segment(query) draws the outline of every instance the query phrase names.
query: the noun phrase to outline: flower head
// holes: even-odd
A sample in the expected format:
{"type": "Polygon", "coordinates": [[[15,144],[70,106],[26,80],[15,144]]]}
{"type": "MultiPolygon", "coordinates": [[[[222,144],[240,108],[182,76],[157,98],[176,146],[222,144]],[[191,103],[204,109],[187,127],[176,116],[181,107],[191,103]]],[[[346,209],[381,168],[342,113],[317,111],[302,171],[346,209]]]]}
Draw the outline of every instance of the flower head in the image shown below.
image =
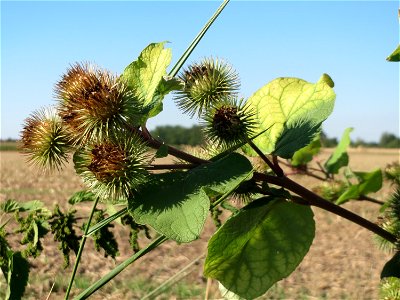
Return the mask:
{"type": "Polygon", "coordinates": [[[224,98],[236,95],[238,89],[240,84],[238,75],[228,64],[220,60],[204,59],[202,62],[191,65],[178,76],[184,82],[184,86],[182,90],[177,92],[175,99],[179,107],[186,113],[188,113],[192,116],[197,113],[199,116],[212,105],[224,98]]]}
{"type": "Polygon", "coordinates": [[[123,136],[113,136],[106,140],[98,142],[93,142],[81,149],[74,155],[75,170],[81,176],[92,192],[104,200],[110,199],[113,200],[126,200],[137,187],[145,181],[148,174],[145,168],[145,160],[147,159],[146,148],[142,141],[136,135],[123,136]]]}
{"type": "Polygon", "coordinates": [[[241,99],[240,101],[231,98],[227,98],[216,104],[206,112],[204,116],[205,124],[205,134],[211,141],[225,147],[230,147],[244,141],[254,133],[255,127],[254,113],[245,104],[244,106],[241,99]]]}
{"type": "Polygon", "coordinates": [[[45,108],[37,111],[31,114],[31,116],[26,119],[21,134],[21,151],[28,156],[28,159],[33,163],[45,169],[60,169],[67,160],[69,151],[72,147],[69,143],[69,138],[64,129],[60,118],[52,108],[45,108]]]}
{"type": "Polygon", "coordinates": [[[63,121],[75,145],[76,144],[82,144],[94,139],[100,140],[117,131],[128,123],[134,124],[138,116],[140,110],[137,99],[132,91],[115,76],[108,72],[100,69],[95,66],[87,64],[75,64],[68,71],[56,85],[55,91],[59,104],[59,114],[63,121]]]}

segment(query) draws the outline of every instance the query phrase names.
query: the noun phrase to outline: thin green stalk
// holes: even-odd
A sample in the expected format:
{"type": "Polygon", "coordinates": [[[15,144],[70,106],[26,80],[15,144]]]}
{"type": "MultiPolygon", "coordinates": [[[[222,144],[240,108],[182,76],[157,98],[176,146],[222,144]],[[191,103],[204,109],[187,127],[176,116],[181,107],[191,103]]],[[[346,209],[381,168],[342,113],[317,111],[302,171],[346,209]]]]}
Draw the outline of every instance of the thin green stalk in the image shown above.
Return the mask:
{"type": "Polygon", "coordinates": [[[86,225],[84,234],[82,237],[79,249],[77,255],[73,270],[65,296],[65,299],[68,299],[74,280],[80,261],[80,260],[86,240],[86,236],[88,232],[93,215],[95,211],[96,206],[99,200],[99,196],[95,200],[86,225]]]}
{"type": "Polygon", "coordinates": [[[179,70],[185,62],[192,52],[197,45],[210,27],[229,2],[229,0],[224,0],[224,1],[220,6],[218,9],[195,38],[191,43],[187,49],[185,51],[181,57],[169,73],[169,75],[173,77],[177,74],[179,70]]]}
{"type": "Polygon", "coordinates": [[[87,298],[99,289],[109,281],[121,272],[127,267],[135,261],[144,255],[148,253],[169,239],[162,235],[155,240],[145,248],[139,251],[119,265],[103,277],[89,287],[75,298],[73,299],[85,299],[87,298]]]}
{"type": "Polygon", "coordinates": [[[158,292],[162,291],[162,290],[181,279],[188,274],[181,275],[185,272],[196,263],[201,259],[205,257],[205,254],[202,254],[192,261],[178,272],[164,282],[156,288],[141,298],[142,300],[157,296],[159,294],[158,292]]]}
{"type": "Polygon", "coordinates": [[[121,217],[127,213],[127,208],[124,208],[103,220],[99,222],[95,225],[90,228],[85,235],[87,237],[91,235],[103,227],[107,225],[116,219],[120,217],[121,217]]]}

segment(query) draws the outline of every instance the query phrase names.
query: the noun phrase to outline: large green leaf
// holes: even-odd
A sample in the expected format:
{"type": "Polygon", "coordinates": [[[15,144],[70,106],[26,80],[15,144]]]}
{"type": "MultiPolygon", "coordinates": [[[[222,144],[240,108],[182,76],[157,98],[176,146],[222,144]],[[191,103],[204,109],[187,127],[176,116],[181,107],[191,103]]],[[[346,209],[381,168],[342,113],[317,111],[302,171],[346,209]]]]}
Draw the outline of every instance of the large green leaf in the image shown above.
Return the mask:
{"type": "Polygon", "coordinates": [[[252,170],[250,162],[244,156],[234,153],[215,162],[200,166],[187,172],[173,172],[169,173],[152,175],[152,180],[131,199],[130,198],[128,208],[135,221],[140,224],[148,224],[156,230],[171,239],[181,242],[189,242],[198,238],[203,228],[210,206],[209,196],[222,195],[232,190],[241,182],[246,180],[252,170]]]}
{"type": "Polygon", "coordinates": [[[310,144],[305,147],[302,148],[295,152],[291,160],[291,165],[295,167],[297,167],[305,165],[311,161],[312,161],[314,155],[318,154],[321,148],[321,144],[319,134],[310,144]]]}
{"type": "Polygon", "coordinates": [[[293,272],[308,251],[315,235],[315,225],[312,211],[309,206],[295,204],[279,199],[270,200],[263,198],[253,202],[244,208],[240,212],[229,219],[214,235],[209,242],[204,272],[206,276],[217,279],[229,290],[243,298],[253,299],[263,294],[275,283],[293,272]]]}
{"type": "Polygon", "coordinates": [[[379,191],[382,187],[383,179],[382,172],[379,168],[371,172],[352,172],[358,180],[358,184],[350,185],[344,193],[337,199],[336,204],[339,205],[344,203],[351,199],[358,199],[360,196],[365,195],[379,191]]]}
{"type": "Polygon", "coordinates": [[[128,65],[121,76],[121,79],[125,81],[132,91],[133,90],[143,106],[143,110],[142,112],[143,118],[140,122],[145,122],[148,117],[154,116],[162,110],[162,99],[169,91],[176,87],[171,82],[172,79],[166,79],[162,78],[166,75],[166,67],[170,64],[172,56],[171,48],[164,49],[165,42],[160,43],[153,43],[149,45],[142,51],[137,60],[128,65]],[[159,88],[159,92],[157,92],[157,88],[159,88]]]}
{"type": "MultiPolygon", "coordinates": [[[[287,158],[292,157],[293,153],[303,147],[310,143],[319,129],[319,125],[330,115],[333,109],[335,97],[332,80],[328,75],[324,74],[316,84],[313,84],[298,78],[279,78],[274,80],[263,87],[256,92],[248,99],[247,104],[255,113],[258,123],[259,131],[269,129],[266,133],[255,139],[253,143],[265,153],[272,153],[287,158]],[[292,141],[292,137],[296,137],[295,142],[292,141]]],[[[246,146],[246,151],[251,154],[255,153],[246,146]]]]}
{"type": "Polygon", "coordinates": [[[349,159],[349,157],[347,153],[347,149],[350,144],[351,140],[350,139],[350,132],[353,131],[353,128],[347,128],[344,132],[340,141],[334,151],[325,163],[324,167],[328,173],[333,174],[337,174],[340,168],[348,165],[349,159]]]}

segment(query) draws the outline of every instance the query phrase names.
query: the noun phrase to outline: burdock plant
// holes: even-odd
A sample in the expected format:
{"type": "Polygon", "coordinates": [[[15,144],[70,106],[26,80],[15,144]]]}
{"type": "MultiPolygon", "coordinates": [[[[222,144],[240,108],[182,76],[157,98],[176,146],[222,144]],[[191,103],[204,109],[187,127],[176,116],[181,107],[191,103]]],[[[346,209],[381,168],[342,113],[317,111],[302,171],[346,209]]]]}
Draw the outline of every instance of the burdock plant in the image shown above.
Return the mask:
{"type": "Polygon", "coordinates": [[[131,125],[136,123],[136,119],[140,111],[140,103],[132,90],[129,89],[126,84],[115,75],[92,64],[87,63],[83,64],[78,63],[72,66],[56,85],[55,93],[59,103],[58,108],[59,115],[74,144],[82,144],[93,139],[100,140],[106,138],[115,131],[127,124],[131,125]]]}
{"type": "Polygon", "coordinates": [[[234,70],[229,64],[222,60],[209,58],[206,58],[199,63],[195,63],[187,67],[179,76],[179,77],[184,83],[183,89],[176,92],[175,100],[180,108],[186,113],[192,116],[196,114],[201,115],[206,110],[226,98],[235,96],[240,85],[238,74],[234,70]]]}
{"type": "MultiPolygon", "coordinates": [[[[82,201],[93,200],[93,208],[86,224],[65,298],[69,297],[86,239],[125,214],[140,228],[150,227],[158,233],[151,243],[130,257],[81,293],[76,299],[87,298],[132,263],[168,240],[184,243],[192,242],[200,237],[207,218],[211,212],[219,228],[210,239],[204,267],[204,275],[217,280],[237,298],[253,299],[262,295],[278,281],[292,273],[307,254],[315,236],[315,224],[312,206],[334,213],[367,229],[393,244],[398,252],[400,234],[398,226],[391,231],[325,199],[292,180],[281,167],[282,159],[303,158],[307,163],[317,144],[312,143],[321,129],[321,125],[332,113],[336,96],[332,79],[326,73],[315,83],[292,77],[280,77],[266,84],[245,100],[238,98],[239,78],[231,66],[219,59],[208,58],[189,66],[178,75],[180,69],[200,40],[229,1],[225,1],[167,75],[167,70],[172,58],[171,49],[164,48],[165,43],[152,43],[143,50],[136,61],[129,64],[119,77],[88,63],[73,65],[56,85],[57,113],[37,112],[27,119],[22,136],[23,151],[30,155],[30,159],[43,167],[57,168],[68,159],[68,152],[74,153],[73,158],[76,173],[81,176],[89,189],[79,196],[82,201]],[[195,156],[161,142],[150,134],[146,126],[147,120],[162,111],[164,96],[173,92],[179,108],[192,117],[196,115],[203,120],[204,130],[210,144],[222,146],[223,151],[215,155],[195,156]],[[99,200],[123,207],[91,227],[90,223],[99,200]],[[170,154],[181,161],[175,164],[162,164],[157,160],[170,154]],[[261,159],[264,167],[259,172],[247,157],[256,155],[261,159]],[[221,208],[235,212],[223,225],[219,218],[221,208]],[[228,202],[233,198],[245,198],[233,205],[228,202]]],[[[357,173],[360,183],[349,187],[341,196],[359,199],[367,193],[376,192],[382,185],[382,174],[377,171],[370,173],[357,173]]],[[[344,141],[337,149],[321,171],[329,178],[347,163],[344,141]]],[[[397,254],[384,268],[386,277],[398,277],[399,263],[397,254]]],[[[392,214],[398,215],[398,195],[396,205],[392,207],[392,214]]],[[[12,257],[0,262],[12,265],[12,257]]],[[[116,243],[111,247],[114,254],[118,253],[116,243]]],[[[209,147],[207,152],[213,152],[213,147],[209,147]]]]}
{"type": "Polygon", "coordinates": [[[255,134],[256,128],[256,123],[254,114],[249,107],[245,105],[243,99],[239,100],[235,98],[228,97],[222,99],[213,105],[203,114],[204,122],[204,129],[206,136],[211,142],[223,147],[224,148],[229,148],[244,142],[253,135],[255,134]]]}
{"type": "Polygon", "coordinates": [[[35,164],[44,169],[60,169],[67,161],[69,152],[71,148],[69,136],[62,125],[62,120],[56,113],[55,108],[51,107],[49,108],[44,108],[34,112],[25,121],[21,135],[21,149],[23,153],[27,155],[28,159],[31,163],[35,164]]]}
{"type": "Polygon", "coordinates": [[[137,188],[145,181],[148,174],[145,168],[146,161],[148,158],[146,154],[147,148],[137,135],[131,134],[126,135],[110,136],[107,140],[99,141],[94,141],[83,147],[76,152],[74,156],[74,162],[76,171],[94,194],[103,199],[111,201],[119,201],[128,199],[137,188]]]}

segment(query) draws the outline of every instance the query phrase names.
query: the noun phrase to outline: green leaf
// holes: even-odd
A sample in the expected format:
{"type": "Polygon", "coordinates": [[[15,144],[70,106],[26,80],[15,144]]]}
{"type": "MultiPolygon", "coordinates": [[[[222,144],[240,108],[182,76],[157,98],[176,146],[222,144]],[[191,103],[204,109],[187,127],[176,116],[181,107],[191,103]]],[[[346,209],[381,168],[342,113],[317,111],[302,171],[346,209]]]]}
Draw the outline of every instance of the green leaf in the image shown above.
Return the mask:
{"type": "Polygon", "coordinates": [[[300,166],[305,165],[311,161],[315,155],[319,153],[321,148],[321,144],[319,134],[310,144],[296,151],[291,159],[291,165],[295,167],[299,167],[300,166]]]}
{"type": "Polygon", "coordinates": [[[308,251],[315,235],[315,225],[312,211],[309,206],[299,205],[275,198],[271,201],[262,198],[253,202],[244,208],[237,214],[229,219],[214,235],[210,240],[208,246],[208,253],[205,264],[205,275],[218,280],[229,290],[241,297],[248,299],[253,299],[263,294],[275,283],[293,272],[308,251]]]}
{"type": "Polygon", "coordinates": [[[395,254],[385,265],[382,270],[381,275],[381,279],[385,278],[386,277],[393,277],[400,278],[400,253],[399,251],[395,253],[395,254]]]}
{"type": "Polygon", "coordinates": [[[382,188],[383,178],[381,169],[377,169],[371,172],[354,172],[354,173],[357,177],[359,181],[359,191],[361,195],[366,195],[369,193],[373,193],[378,191],[382,188]]]}
{"type": "Polygon", "coordinates": [[[400,60],[400,44],[386,59],[387,61],[394,62],[399,62],[400,60]]]}
{"type": "Polygon", "coordinates": [[[20,210],[20,204],[15,200],[11,199],[7,199],[7,200],[1,203],[0,206],[0,210],[4,212],[5,213],[12,213],[20,210]]]}
{"type": "MultiPolygon", "coordinates": [[[[274,153],[283,157],[292,157],[293,153],[310,143],[314,137],[320,124],[331,114],[334,104],[335,94],[328,79],[329,75],[324,74],[316,84],[313,84],[298,78],[279,78],[272,81],[257,91],[247,100],[247,104],[255,113],[258,122],[259,132],[269,128],[267,132],[253,141],[259,149],[265,153],[274,153]],[[296,141],[292,142],[290,138],[296,136],[296,141]],[[291,131],[297,131],[293,134],[291,131]]],[[[253,151],[246,147],[245,151],[253,155],[253,151]]]]}
{"type": "Polygon", "coordinates": [[[169,78],[165,79],[162,77],[166,75],[166,68],[170,63],[172,56],[171,49],[164,49],[165,42],[160,43],[153,43],[149,45],[142,51],[137,60],[128,65],[121,76],[121,79],[125,81],[129,88],[134,91],[137,97],[140,101],[143,107],[143,119],[141,123],[145,122],[147,118],[154,116],[162,110],[162,99],[170,90],[175,88],[175,81],[169,78]]]}
{"type": "Polygon", "coordinates": [[[75,192],[70,198],[68,201],[69,204],[74,205],[78,203],[91,201],[95,201],[96,199],[96,198],[95,194],[91,192],[86,190],[82,190],[82,191],[75,192]]]}
{"type": "Polygon", "coordinates": [[[325,163],[324,167],[328,173],[333,174],[337,174],[340,168],[348,165],[349,159],[348,155],[346,151],[351,142],[350,137],[350,132],[353,131],[353,128],[347,128],[344,132],[340,141],[334,151],[325,163]]]}
{"type": "Polygon", "coordinates": [[[360,196],[358,185],[350,185],[336,201],[335,204],[340,205],[346,202],[351,199],[358,199],[360,196]]]}
{"type": "Polygon", "coordinates": [[[344,193],[337,199],[336,204],[340,205],[346,202],[351,199],[358,199],[360,196],[365,195],[379,191],[382,187],[383,179],[382,172],[379,168],[371,172],[352,172],[358,180],[358,184],[350,185],[344,193]]]}
{"type": "Polygon", "coordinates": [[[148,224],[153,227],[156,231],[178,242],[189,242],[198,238],[203,228],[210,206],[209,195],[222,195],[234,188],[241,182],[247,178],[252,169],[250,162],[243,156],[236,153],[233,153],[217,161],[203,165],[186,172],[175,172],[152,175],[152,180],[129,201],[129,211],[136,223],[143,224],[148,224]]]}
{"type": "Polygon", "coordinates": [[[339,205],[344,203],[351,199],[358,199],[360,196],[365,195],[379,191],[382,187],[383,180],[382,173],[381,169],[377,169],[371,172],[353,172],[358,181],[357,184],[350,185],[344,193],[336,200],[336,204],[339,205]]]}
{"type": "Polygon", "coordinates": [[[164,144],[163,143],[157,151],[155,155],[156,158],[160,158],[167,157],[168,155],[168,146],[164,144]]]}
{"type": "Polygon", "coordinates": [[[8,273],[8,277],[7,279],[9,288],[6,299],[15,300],[22,299],[26,287],[28,282],[29,274],[29,264],[27,260],[21,254],[21,252],[14,252],[10,251],[8,273]]]}

